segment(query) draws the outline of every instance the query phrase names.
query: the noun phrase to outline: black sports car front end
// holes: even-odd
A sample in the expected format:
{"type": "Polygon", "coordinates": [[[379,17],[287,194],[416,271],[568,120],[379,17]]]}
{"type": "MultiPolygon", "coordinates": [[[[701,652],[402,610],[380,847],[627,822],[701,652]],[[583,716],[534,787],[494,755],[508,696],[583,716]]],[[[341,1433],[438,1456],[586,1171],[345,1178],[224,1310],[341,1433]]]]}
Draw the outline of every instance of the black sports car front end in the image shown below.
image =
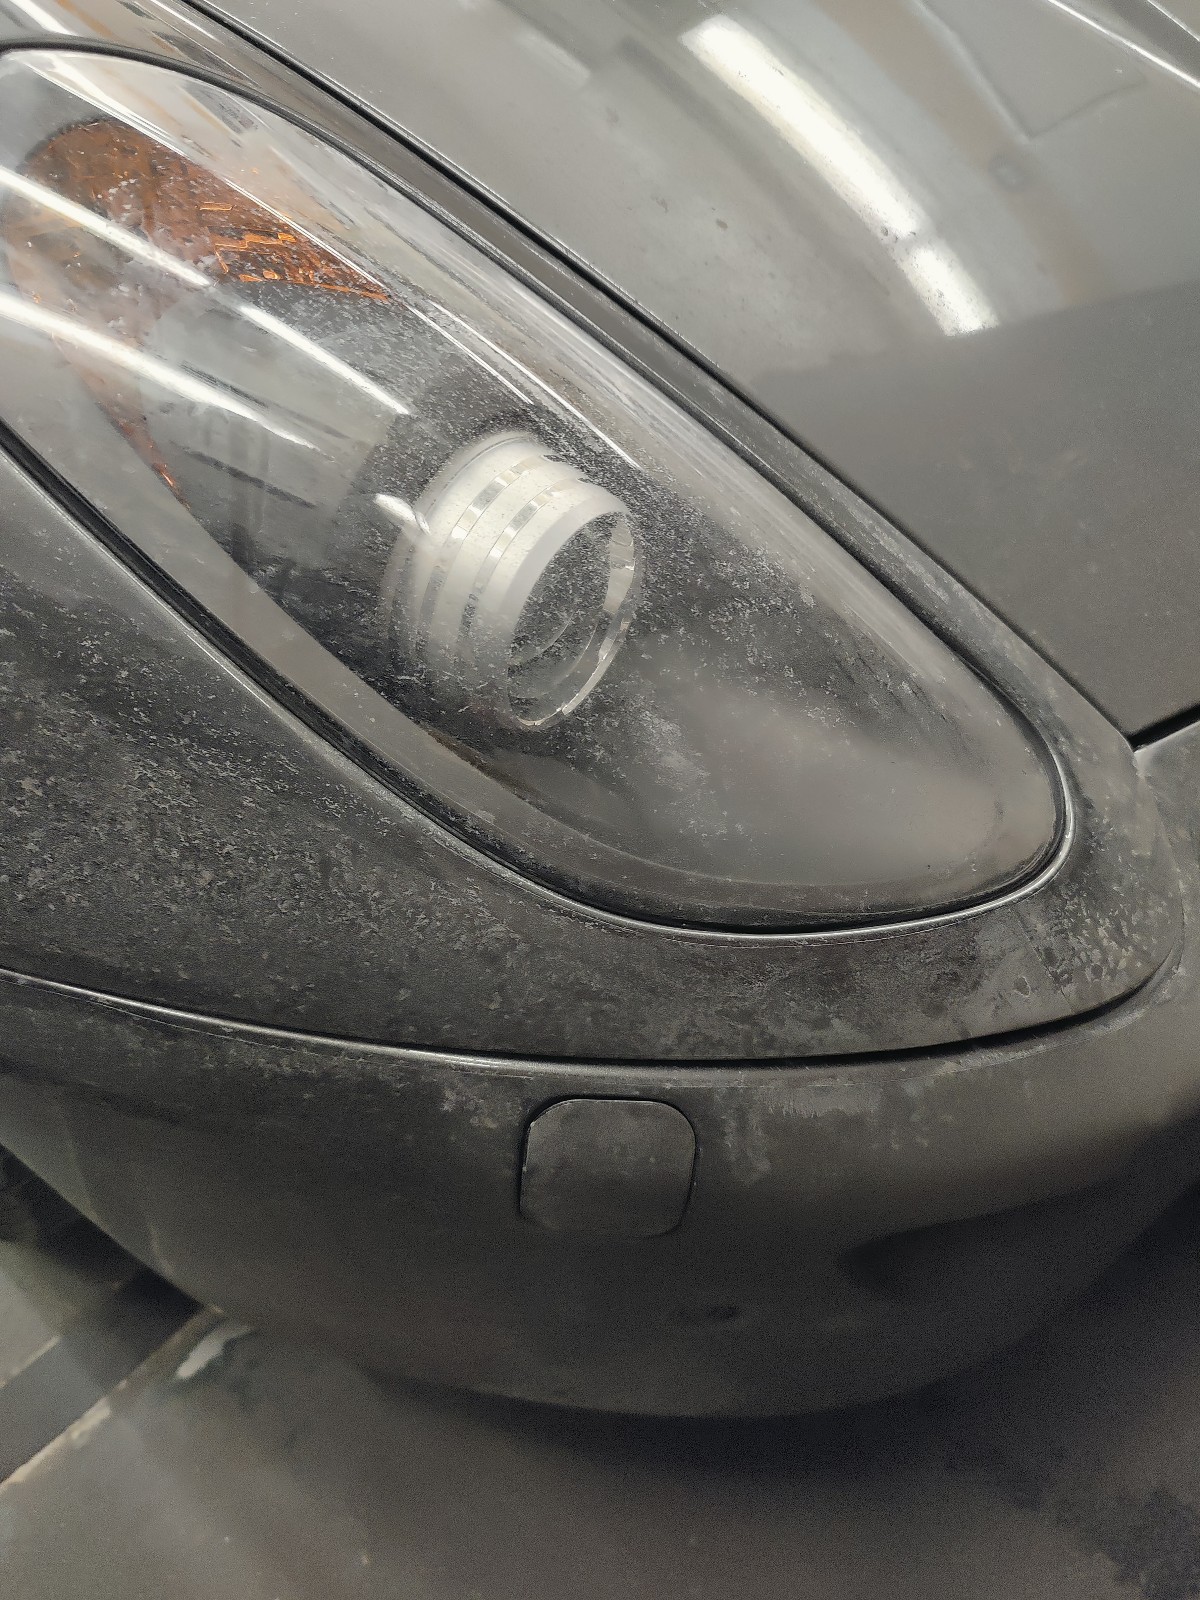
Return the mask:
{"type": "MultiPolygon", "coordinates": [[[[812,454],[706,350],[539,231],[397,133],[379,106],[284,62],[285,46],[173,7],[85,0],[70,11],[0,2],[0,793],[0,1142],[134,1252],[199,1298],[423,1377],[554,1402],[639,1411],[754,1413],[834,1405],[920,1383],[1014,1338],[1095,1273],[1200,1172],[1195,921],[1200,895],[1200,742],[1179,663],[1166,712],[1140,730],[1062,665],[1070,650],[944,565],[812,454]]],[[[817,174],[904,287],[895,311],[935,343],[996,354],[1001,301],[849,118],[740,21],[691,7],[670,23],[672,50],[817,174]]]]}

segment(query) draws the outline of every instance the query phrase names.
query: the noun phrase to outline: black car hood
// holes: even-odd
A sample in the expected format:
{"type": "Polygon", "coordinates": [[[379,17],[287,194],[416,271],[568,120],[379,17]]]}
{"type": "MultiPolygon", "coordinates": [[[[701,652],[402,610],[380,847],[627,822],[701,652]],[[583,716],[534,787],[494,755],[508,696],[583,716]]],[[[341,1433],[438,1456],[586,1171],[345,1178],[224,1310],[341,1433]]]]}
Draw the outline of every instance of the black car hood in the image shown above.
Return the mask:
{"type": "Polygon", "coordinates": [[[1136,0],[751,0],[725,12],[693,0],[390,0],[225,0],[210,9],[254,33],[436,154],[683,342],[929,549],[1035,643],[1129,733],[1138,733],[1200,702],[1200,540],[1198,524],[1200,381],[1200,39],[1200,3],[1176,0],[1175,16],[1136,0]]]}

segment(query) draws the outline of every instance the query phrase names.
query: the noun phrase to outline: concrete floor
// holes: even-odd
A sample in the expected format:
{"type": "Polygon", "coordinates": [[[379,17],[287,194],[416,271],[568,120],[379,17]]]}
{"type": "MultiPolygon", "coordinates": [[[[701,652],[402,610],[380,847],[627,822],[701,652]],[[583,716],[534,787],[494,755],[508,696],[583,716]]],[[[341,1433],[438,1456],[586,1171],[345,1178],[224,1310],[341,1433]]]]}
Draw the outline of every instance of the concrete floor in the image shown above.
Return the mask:
{"type": "Polygon", "coordinates": [[[0,1247],[0,1373],[18,1373],[0,1387],[0,1449],[14,1441],[12,1391],[26,1386],[20,1424],[31,1453],[0,1485],[0,1596],[32,1600],[340,1600],[340,1596],[454,1600],[972,1600],[1186,1600],[1200,1590],[1200,1196],[1178,1207],[1080,1303],[1003,1359],[917,1396],[848,1413],[765,1424],[671,1424],[541,1411],[382,1381],[329,1356],[242,1330],[188,1304],[84,1228],[54,1252],[0,1247]],[[28,1398],[40,1385],[43,1407],[34,1427],[28,1398]]]}

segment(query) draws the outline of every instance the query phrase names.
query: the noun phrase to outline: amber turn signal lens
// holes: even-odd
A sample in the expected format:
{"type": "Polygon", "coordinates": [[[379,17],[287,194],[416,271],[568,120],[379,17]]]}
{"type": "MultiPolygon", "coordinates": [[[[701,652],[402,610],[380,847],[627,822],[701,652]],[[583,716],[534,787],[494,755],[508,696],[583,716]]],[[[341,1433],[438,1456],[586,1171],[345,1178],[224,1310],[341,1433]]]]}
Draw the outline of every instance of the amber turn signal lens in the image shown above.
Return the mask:
{"type": "MultiPolygon", "coordinates": [[[[14,284],[41,307],[68,315],[101,316],[116,337],[139,347],[154,324],[196,284],[196,273],[171,274],[172,263],[192,268],[210,282],[285,286],[379,301],[390,299],[386,290],[357,267],[303,234],[289,221],[143,131],[106,117],[74,125],[47,139],[24,164],[21,187],[9,191],[0,218],[14,284]],[[122,244],[105,252],[92,227],[82,228],[77,207],[119,229],[122,244]],[[144,237],[161,269],[151,274],[128,252],[129,237],[144,237]]],[[[137,395],[115,377],[110,363],[93,361],[86,350],[75,346],[66,353],[121,432],[176,494],[180,491],[143,416],[137,395]]]]}
{"type": "Polygon", "coordinates": [[[79,298],[94,306],[96,295],[120,293],[129,257],[113,252],[110,274],[100,272],[93,247],[85,257],[78,248],[78,227],[56,202],[74,202],[125,230],[140,234],[166,255],[196,267],[217,282],[228,278],[244,284],[279,284],[386,301],[388,292],[359,268],[302,234],[284,218],[142,131],[106,118],[68,128],[47,140],[29,159],[22,174],[47,195],[44,201],[27,192],[11,194],[4,207],[2,228],[16,283],[34,298],[57,309],[74,309],[79,298]]]}

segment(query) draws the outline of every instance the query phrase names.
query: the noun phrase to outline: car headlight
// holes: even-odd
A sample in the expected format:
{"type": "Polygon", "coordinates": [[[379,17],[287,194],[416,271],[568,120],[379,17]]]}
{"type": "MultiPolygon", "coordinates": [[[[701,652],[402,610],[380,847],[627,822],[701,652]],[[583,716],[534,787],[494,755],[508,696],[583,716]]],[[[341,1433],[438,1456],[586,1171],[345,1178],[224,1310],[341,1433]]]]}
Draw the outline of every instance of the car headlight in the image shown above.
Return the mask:
{"type": "Polygon", "coordinates": [[[216,620],[375,753],[411,797],[484,847],[554,886],[625,913],[736,927],[787,928],[913,916],[981,900],[1021,881],[1050,855],[1063,825],[1061,791],[1033,737],[961,661],[793,503],[649,383],[449,228],[356,160],[278,114],[166,68],[90,54],[29,50],[0,61],[0,419],[216,620]]]}

